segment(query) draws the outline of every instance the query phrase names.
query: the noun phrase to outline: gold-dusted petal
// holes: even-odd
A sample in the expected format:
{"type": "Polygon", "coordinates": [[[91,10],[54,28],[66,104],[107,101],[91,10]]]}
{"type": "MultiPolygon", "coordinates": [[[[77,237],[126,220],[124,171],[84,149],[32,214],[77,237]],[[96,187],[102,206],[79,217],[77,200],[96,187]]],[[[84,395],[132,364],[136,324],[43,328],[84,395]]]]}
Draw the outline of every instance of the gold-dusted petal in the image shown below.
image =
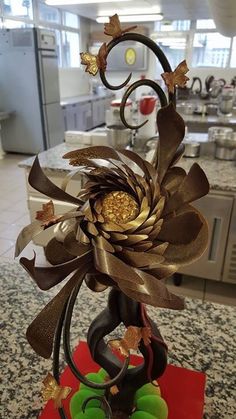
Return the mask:
{"type": "Polygon", "coordinates": [[[124,226],[120,225],[110,222],[108,223],[104,222],[102,225],[102,229],[106,231],[107,232],[124,232],[125,229],[124,226]]]}
{"type": "Polygon", "coordinates": [[[166,241],[172,244],[184,244],[191,243],[197,236],[202,226],[202,219],[197,212],[193,211],[186,211],[186,212],[179,214],[168,219],[163,223],[163,224],[157,240],[166,241]]]}
{"type": "Polygon", "coordinates": [[[87,229],[88,233],[89,233],[94,236],[96,236],[100,233],[99,232],[94,224],[90,222],[88,222],[87,225],[87,229]]]}
{"type": "Polygon", "coordinates": [[[73,255],[66,250],[68,249],[65,249],[64,245],[54,237],[53,238],[49,240],[49,241],[44,249],[45,256],[47,261],[52,265],[55,265],[62,264],[69,261],[73,259],[75,259],[75,255],[73,255]]]}
{"type": "Polygon", "coordinates": [[[169,245],[165,253],[165,257],[167,262],[173,263],[179,266],[184,266],[189,264],[200,258],[205,251],[208,245],[208,226],[206,221],[202,215],[196,209],[192,209],[195,210],[201,220],[202,224],[200,229],[197,235],[194,240],[189,243],[185,244],[169,244],[169,245]]]}
{"type": "Polygon", "coordinates": [[[149,273],[156,278],[158,279],[156,280],[162,280],[168,278],[176,272],[177,272],[178,268],[178,265],[165,262],[166,263],[161,264],[158,266],[152,269],[149,269],[148,272],[149,273]]]}
{"type": "Polygon", "coordinates": [[[173,194],[173,192],[177,191],[177,190],[179,186],[182,182],[186,176],[186,173],[184,169],[180,167],[173,167],[168,170],[163,180],[162,185],[169,193],[169,194],[173,194]]]}
{"type": "MultiPolygon", "coordinates": [[[[148,179],[150,176],[150,172],[145,164],[144,160],[137,154],[130,150],[120,150],[119,153],[122,154],[127,157],[139,167],[143,172],[148,179]]],[[[153,174],[153,171],[152,172],[153,174]]]]}
{"type": "MultiPolygon", "coordinates": [[[[91,159],[100,159],[104,160],[111,159],[120,160],[120,158],[117,152],[112,148],[105,146],[93,146],[95,147],[91,147],[80,149],[78,149],[67,153],[62,157],[65,159],[70,159],[70,164],[72,161],[76,162],[76,165],[80,165],[80,162],[82,162],[82,166],[85,161],[91,159]]],[[[88,163],[91,164],[91,162],[88,163]]]]}
{"type": "Polygon", "coordinates": [[[140,234],[130,234],[132,235],[127,235],[127,239],[126,240],[123,244],[123,246],[131,246],[135,245],[140,242],[142,242],[148,239],[148,235],[140,234]]]}
{"type": "Polygon", "coordinates": [[[40,222],[36,221],[33,222],[22,229],[17,238],[17,240],[15,246],[15,257],[18,257],[20,254],[28,244],[33,238],[44,230],[44,226],[42,226],[40,222]]]}
{"type": "Polygon", "coordinates": [[[209,192],[209,183],[206,176],[204,172],[197,163],[194,163],[191,168],[187,176],[183,180],[178,189],[170,198],[166,204],[164,211],[165,215],[169,213],[176,210],[185,204],[189,203],[198,199],[205,195],[209,192]]]}
{"type": "Polygon", "coordinates": [[[91,222],[95,221],[95,218],[92,211],[90,201],[88,201],[90,200],[86,201],[82,208],[81,209],[81,210],[85,216],[85,218],[91,222]]]}
{"type": "Polygon", "coordinates": [[[152,231],[149,235],[149,239],[153,241],[157,238],[162,228],[163,222],[164,220],[163,219],[159,219],[155,224],[155,225],[152,231]]]}
{"type": "Polygon", "coordinates": [[[164,243],[159,244],[151,248],[148,252],[151,253],[155,253],[161,255],[163,255],[165,252],[169,244],[168,242],[164,242],[164,243]]]}
{"type": "Polygon", "coordinates": [[[129,251],[124,249],[121,255],[119,256],[127,263],[128,263],[137,268],[142,268],[153,265],[157,265],[163,262],[164,262],[164,257],[160,255],[143,252],[129,251]]]}
{"type": "Polygon", "coordinates": [[[82,283],[85,274],[88,269],[88,264],[84,265],[81,265],[81,267],[70,279],[59,292],[43,309],[37,316],[30,325],[27,330],[26,335],[28,341],[36,353],[41,356],[45,358],[50,358],[52,351],[55,332],[57,325],[65,304],[73,289],[78,282],[82,283]]]}
{"type": "Polygon", "coordinates": [[[156,214],[158,218],[159,218],[162,213],[163,210],[165,205],[166,198],[163,196],[161,196],[155,206],[152,211],[152,214],[156,214]]]}
{"type": "Polygon", "coordinates": [[[77,241],[83,244],[88,244],[90,243],[90,239],[89,238],[85,233],[83,230],[81,225],[79,224],[77,229],[76,238],[77,241]]]}
{"type": "Polygon", "coordinates": [[[153,227],[157,218],[157,216],[155,212],[153,215],[149,216],[149,218],[143,223],[141,227],[142,229],[147,228],[151,226],[153,227]]]}
{"type": "Polygon", "coordinates": [[[110,276],[116,278],[116,282],[118,282],[120,278],[126,278],[127,282],[131,281],[131,282],[139,284],[143,283],[143,281],[140,277],[134,270],[134,269],[129,266],[116,257],[112,254],[103,250],[94,247],[93,254],[94,252],[94,262],[96,269],[100,272],[110,276]]]}
{"type": "Polygon", "coordinates": [[[135,250],[138,252],[144,251],[142,252],[144,252],[151,248],[153,246],[153,242],[149,241],[145,241],[144,243],[139,243],[135,245],[135,250]]]}
{"type": "Polygon", "coordinates": [[[119,286],[122,291],[128,296],[133,299],[142,303],[149,304],[156,307],[168,308],[172,309],[181,310],[185,307],[183,298],[177,296],[168,291],[168,290],[164,283],[158,280],[154,277],[146,272],[135,269],[136,272],[142,277],[143,281],[143,285],[132,283],[125,280],[119,280],[119,286]]]}
{"type": "Polygon", "coordinates": [[[92,240],[92,244],[93,246],[103,250],[107,252],[115,253],[114,252],[114,248],[111,243],[102,236],[100,236],[102,235],[98,236],[93,239],[92,240]]]}
{"type": "Polygon", "coordinates": [[[123,241],[127,239],[128,237],[128,235],[117,232],[111,232],[110,236],[112,241],[123,241]]]}
{"type": "Polygon", "coordinates": [[[153,227],[154,226],[148,226],[150,227],[146,227],[142,228],[142,226],[139,230],[139,234],[141,234],[150,235],[148,234],[152,231],[153,227]]]}
{"type": "Polygon", "coordinates": [[[169,105],[162,108],[158,111],[157,118],[157,124],[159,133],[158,154],[158,167],[159,183],[161,183],[168,169],[171,164],[177,149],[184,137],[185,133],[185,126],[184,122],[182,118],[176,111],[174,106],[172,102],[169,105]]]}

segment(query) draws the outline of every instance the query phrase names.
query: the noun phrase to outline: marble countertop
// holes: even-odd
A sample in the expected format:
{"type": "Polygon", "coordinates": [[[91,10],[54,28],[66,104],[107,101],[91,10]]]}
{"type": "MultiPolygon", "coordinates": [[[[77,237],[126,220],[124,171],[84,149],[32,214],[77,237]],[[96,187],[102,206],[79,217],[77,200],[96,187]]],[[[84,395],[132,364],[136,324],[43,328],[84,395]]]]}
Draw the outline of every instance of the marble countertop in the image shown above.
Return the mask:
{"type": "Polygon", "coordinates": [[[192,115],[186,114],[182,114],[181,112],[181,115],[187,124],[187,122],[193,122],[205,124],[216,125],[236,125],[236,118],[235,116],[225,117],[227,116],[209,115],[204,115],[206,116],[191,114],[192,115]]]}
{"type": "MultiPolygon", "coordinates": [[[[169,363],[187,368],[205,372],[207,376],[205,399],[204,419],[232,419],[236,417],[235,391],[236,363],[235,359],[236,347],[235,333],[236,321],[236,308],[190,299],[186,299],[187,308],[183,311],[179,312],[163,309],[148,308],[149,314],[158,325],[165,341],[169,347],[169,363]]],[[[48,373],[52,371],[52,362],[36,355],[26,341],[25,333],[28,325],[49,300],[58,292],[59,286],[47,292],[40,291],[26,273],[16,261],[8,262],[0,261],[1,301],[0,307],[1,317],[1,324],[2,400],[0,411],[0,419],[35,419],[43,405],[41,396],[42,381],[48,373]]],[[[80,296],[80,304],[77,304],[74,314],[72,328],[72,345],[77,344],[80,338],[85,338],[87,328],[94,317],[105,307],[107,293],[94,294],[83,286],[80,296]]]]}
{"type": "MultiPolygon", "coordinates": [[[[214,190],[230,192],[236,193],[236,167],[234,162],[230,161],[217,160],[212,157],[203,156],[198,158],[182,158],[178,165],[188,171],[194,162],[198,162],[205,172],[207,174],[211,189],[214,190]]],[[[39,159],[42,167],[47,171],[61,171],[67,172],[71,170],[71,167],[68,163],[68,161],[61,158],[65,153],[80,147],[63,143],[39,154],[39,159]]],[[[19,166],[25,168],[31,168],[34,158],[33,156],[20,162],[19,166]]]]}

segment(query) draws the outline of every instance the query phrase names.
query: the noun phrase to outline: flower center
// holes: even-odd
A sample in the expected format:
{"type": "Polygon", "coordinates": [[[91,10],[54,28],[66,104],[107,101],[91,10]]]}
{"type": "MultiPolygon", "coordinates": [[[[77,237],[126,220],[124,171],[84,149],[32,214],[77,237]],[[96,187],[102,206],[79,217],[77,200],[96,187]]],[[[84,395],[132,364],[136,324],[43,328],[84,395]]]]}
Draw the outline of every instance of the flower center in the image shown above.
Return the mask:
{"type": "Polygon", "coordinates": [[[131,221],[136,218],[139,212],[139,207],[136,201],[131,195],[126,192],[122,191],[114,191],[109,193],[103,198],[102,203],[102,214],[106,222],[112,222],[118,224],[123,224],[131,221]]]}

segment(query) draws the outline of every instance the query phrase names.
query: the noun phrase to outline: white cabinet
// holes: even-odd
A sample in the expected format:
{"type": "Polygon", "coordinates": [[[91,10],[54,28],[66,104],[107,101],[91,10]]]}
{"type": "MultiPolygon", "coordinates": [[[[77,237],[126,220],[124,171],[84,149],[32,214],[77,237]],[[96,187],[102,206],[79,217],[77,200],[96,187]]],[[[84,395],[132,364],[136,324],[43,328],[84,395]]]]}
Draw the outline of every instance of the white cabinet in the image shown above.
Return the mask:
{"type": "Polygon", "coordinates": [[[210,194],[207,196],[202,198],[194,203],[194,206],[201,211],[206,218],[209,226],[209,244],[207,249],[201,258],[192,264],[180,269],[179,273],[215,280],[222,280],[222,276],[224,265],[225,252],[227,245],[228,236],[230,227],[231,215],[233,204],[233,197],[222,195],[210,194]]]}

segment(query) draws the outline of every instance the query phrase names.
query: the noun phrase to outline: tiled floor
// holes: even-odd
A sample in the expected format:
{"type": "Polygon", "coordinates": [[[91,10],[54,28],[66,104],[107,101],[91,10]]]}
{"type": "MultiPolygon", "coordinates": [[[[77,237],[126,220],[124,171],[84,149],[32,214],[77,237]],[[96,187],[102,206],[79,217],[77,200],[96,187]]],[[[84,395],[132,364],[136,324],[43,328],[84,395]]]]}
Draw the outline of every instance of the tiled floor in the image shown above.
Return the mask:
{"type": "MultiPolygon", "coordinates": [[[[24,159],[25,156],[12,154],[8,154],[2,159],[0,159],[0,257],[11,261],[14,257],[14,247],[16,238],[20,230],[30,222],[27,205],[26,185],[25,183],[24,170],[17,167],[18,162],[24,159]]],[[[227,284],[191,277],[184,276],[182,285],[179,287],[174,286],[171,277],[168,281],[169,288],[176,293],[195,298],[205,299],[223,304],[236,305],[236,285],[231,284],[227,284]]],[[[45,264],[45,260],[42,247],[37,246],[37,261],[38,265],[45,264]]],[[[32,249],[36,247],[29,244],[22,254],[31,258],[33,255],[32,249]]]]}

